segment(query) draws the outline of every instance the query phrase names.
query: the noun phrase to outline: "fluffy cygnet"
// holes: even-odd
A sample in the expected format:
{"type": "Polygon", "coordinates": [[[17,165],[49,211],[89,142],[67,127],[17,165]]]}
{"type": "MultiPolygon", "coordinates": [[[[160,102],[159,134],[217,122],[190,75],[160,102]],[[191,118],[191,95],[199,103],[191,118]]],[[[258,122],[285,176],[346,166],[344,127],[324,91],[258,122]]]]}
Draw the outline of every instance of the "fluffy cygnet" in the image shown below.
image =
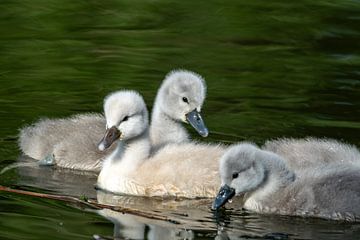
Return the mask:
{"type": "Polygon", "coordinates": [[[250,144],[239,144],[229,148],[220,161],[220,173],[222,186],[213,205],[213,209],[218,209],[234,196],[241,196],[244,203],[244,208],[261,213],[273,213],[286,215],[307,216],[317,217],[338,220],[357,221],[360,213],[360,168],[340,163],[310,168],[306,171],[293,172],[288,167],[285,160],[280,156],[274,153],[260,149],[254,145],[250,144]]]}
{"type": "MultiPolygon", "coordinates": [[[[97,145],[102,136],[106,123],[104,117],[100,114],[89,114],[76,115],[69,118],[61,119],[43,119],[30,126],[23,128],[20,133],[19,142],[20,148],[24,154],[45,163],[56,164],[57,166],[81,170],[100,171],[103,160],[114,150],[114,147],[102,152],[97,149],[97,145]]],[[[201,108],[205,99],[206,85],[201,76],[193,72],[184,70],[176,70],[170,72],[165,78],[159,89],[154,105],[150,134],[153,152],[169,143],[189,142],[189,136],[186,130],[182,125],[182,122],[190,123],[199,134],[204,137],[208,136],[208,131],[200,114],[201,108]]]]}

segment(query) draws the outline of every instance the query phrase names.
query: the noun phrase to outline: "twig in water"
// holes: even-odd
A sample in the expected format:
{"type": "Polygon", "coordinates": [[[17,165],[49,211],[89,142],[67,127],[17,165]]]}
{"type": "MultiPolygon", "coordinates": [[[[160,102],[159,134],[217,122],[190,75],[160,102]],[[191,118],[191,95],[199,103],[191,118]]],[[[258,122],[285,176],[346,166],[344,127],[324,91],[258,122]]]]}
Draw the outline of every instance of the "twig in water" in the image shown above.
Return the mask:
{"type": "Polygon", "coordinates": [[[75,197],[63,195],[47,194],[28,191],[16,189],[14,189],[0,185],[0,191],[8,192],[35,197],[55,200],[82,205],[94,209],[109,209],[117,212],[126,213],[147,218],[152,219],[158,220],[165,221],[176,224],[180,224],[180,222],[163,215],[151,213],[136,209],[122,207],[120,206],[115,206],[103,204],[98,203],[96,200],[86,199],[83,200],[75,197]]]}

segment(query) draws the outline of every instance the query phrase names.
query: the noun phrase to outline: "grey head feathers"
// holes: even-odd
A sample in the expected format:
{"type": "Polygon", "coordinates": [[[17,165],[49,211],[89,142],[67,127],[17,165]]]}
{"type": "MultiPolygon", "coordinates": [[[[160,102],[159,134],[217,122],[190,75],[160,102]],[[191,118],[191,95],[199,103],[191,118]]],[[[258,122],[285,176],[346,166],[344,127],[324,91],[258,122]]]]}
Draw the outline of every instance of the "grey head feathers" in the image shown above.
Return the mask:
{"type": "Polygon", "coordinates": [[[142,132],[147,128],[149,123],[148,116],[148,112],[143,98],[140,94],[135,91],[129,90],[124,90],[115,92],[107,96],[104,101],[104,111],[106,119],[106,124],[108,128],[115,126],[120,130],[125,137],[132,137],[128,134],[124,134],[128,131],[125,129],[133,128],[138,130],[133,134],[138,134],[142,132]]]}
{"type": "Polygon", "coordinates": [[[200,135],[204,137],[208,136],[208,131],[202,118],[200,113],[206,96],[206,86],[205,82],[201,76],[193,72],[185,70],[176,70],[170,72],[163,81],[156,97],[152,114],[152,121],[150,129],[150,136],[153,149],[155,151],[169,143],[179,143],[189,141],[189,135],[187,131],[182,125],[181,123],[190,123],[191,125],[200,135]]]}
{"type": "Polygon", "coordinates": [[[158,94],[158,98],[164,99],[158,103],[163,112],[167,114],[170,117],[178,121],[182,120],[182,121],[186,122],[186,118],[185,115],[195,109],[200,112],[204,101],[206,96],[206,86],[205,82],[201,76],[196,73],[190,71],[184,70],[175,70],[167,74],[163,82],[158,94]]]}
{"type": "Polygon", "coordinates": [[[149,130],[148,129],[149,122],[148,117],[148,112],[144,101],[141,95],[135,91],[124,90],[112,93],[105,98],[104,103],[104,111],[106,118],[106,132],[104,137],[99,145],[99,150],[102,151],[111,146],[111,144],[119,138],[123,140],[131,139],[140,135],[144,132],[149,130]]]}

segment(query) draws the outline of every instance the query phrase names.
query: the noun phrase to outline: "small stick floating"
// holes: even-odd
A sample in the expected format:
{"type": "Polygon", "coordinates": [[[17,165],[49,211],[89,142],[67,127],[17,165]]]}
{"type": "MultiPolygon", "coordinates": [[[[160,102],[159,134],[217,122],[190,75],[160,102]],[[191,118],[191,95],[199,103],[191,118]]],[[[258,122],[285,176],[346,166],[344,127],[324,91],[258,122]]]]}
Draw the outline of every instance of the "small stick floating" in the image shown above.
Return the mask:
{"type": "Polygon", "coordinates": [[[142,211],[137,209],[127,208],[119,206],[115,206],[103,204],[98,203],[96,200],[86,199],[87,198],[82,199],[70,196],[41,193],[34,192],[17,189],[14,189],[0,185],[0,191],[7,192],[24,195],[41,198],[61,201],[69,203],[73,203],[88,207],[94,209],[109,209],[118,212],[125,213],[156,220],[166,221],[175,224],[180,224],[180,222],[163,215],[142,211]]]}

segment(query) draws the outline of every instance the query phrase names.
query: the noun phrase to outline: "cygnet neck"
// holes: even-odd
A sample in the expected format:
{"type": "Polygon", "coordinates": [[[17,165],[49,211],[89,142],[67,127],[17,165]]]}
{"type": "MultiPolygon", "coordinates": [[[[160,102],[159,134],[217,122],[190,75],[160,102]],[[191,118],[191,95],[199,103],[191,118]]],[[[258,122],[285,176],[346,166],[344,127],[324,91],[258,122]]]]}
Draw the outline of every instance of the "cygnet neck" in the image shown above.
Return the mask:
{"type": "Polygon", "coordinates": [[[273,153],[264,151],[259,151],[256,155],[256,157],[263,166],[264,175],[264,179],[254,191],[250,192],[245,195],[254,199],[262,199],[266,198],[265,196],[269,195],[276,192],[281,188],[286,186],[295,180],[295,174],[290,170],[289,170],[284,161],[281,157],[273,153]]]}
{"type": "Polygon", "coordinates": [[[186,129],[182,125],[180,121],[173,118],[161,110],[159,97],[157,97],[154,104],[154,108],[152,112],[151,124],[150,129],[150,138],[151,140],[152,152],[155,152],[166,144],[171,143],[178,143],[188,141],[189,135],[186,129]]]}
{"type": "Polygon", "coordinates": [[[119,141],[117,146],[113,153],[105,160],[104,165],[102,171],[109,171],[109,170],[123,174],[130,173],[136,169],[149,157],[150,153],[150,147],[149,130],[147,129],[140,135],[136,137],[126,141],[119,141]]]}

